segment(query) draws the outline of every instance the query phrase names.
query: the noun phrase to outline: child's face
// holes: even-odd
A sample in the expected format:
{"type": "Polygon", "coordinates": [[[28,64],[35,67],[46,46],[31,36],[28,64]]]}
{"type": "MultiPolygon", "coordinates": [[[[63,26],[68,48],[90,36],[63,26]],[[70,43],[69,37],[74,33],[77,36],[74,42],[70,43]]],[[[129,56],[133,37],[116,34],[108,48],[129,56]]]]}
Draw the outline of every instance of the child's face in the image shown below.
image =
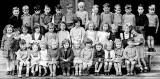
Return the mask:
{"type": "Polygon", "coordinates": [[[19,14],[19,10],[13,10],[13,15],[18,16],[19,14]]]}
{"type": "Polygon", "coordinates": [[[19,34],[20,36],[20,31],[15,31],[15,35],[14,38],[17,39],[18,39],[19,34]]]}
{"type": "Polygon", "coordinates": [[[20,44],[20,47],[23,51],[26,47],[26,44],[22,45],[23,44],[20,44]]]}
{"type": "Polygon", "coordinates": [[[66,43],[63,45],[65,49],[69,48],[69,43],[66,43]]]}
{"type": "Polygon", "coordinates": [[[55,40],[54,43],[53,42],[50,46],[52,49],[57,48],[58,45],[55,40]]]}
{"type": "Polygon", "coordinates": [[[79,43],[75,43],[74,46],[76,49],[80,48],[80,44],[79,43]]]}
{"type": "Polygon", "coordinates": [[[40,28],[36,28],[35,31],[36,33],[40,33],[40,28]]]}
{"type": "Polygon", "coordinates": [[[93,45],[90,43],[86,43],[86,47],[89,48],[93,45]]]}
{"type": "Polygon", "coordinates": [[[144,10],[143,7],[138,7],[138,12],[139,14],[143,14],[144,10]]]}
{"type": "Polygon", "coordinates": [[[79,5],[78,8],[81,12],[82,11],[84,10],[84,6],[83,5],[79,5]]]}
{"type": "Polygon", "coordinates": [[[130,9],[125,9],[126,14],[127,13],[131,13],[132,10],[130,9]]]}
{"type": "Polygon", "coordinates": [[[112,48],[112,44],[108,44],[106,48],[107,50],[111,50],[112,48]]]}
{"type": "Polygon", "coordinates": [[[121,42],[117,42],[119,43],[116,43],[116,48],[121,48],[121,44],[122,46],[121,42]]]}
{"type": "Polygon", "coordinates": [[[51,9],[50,8],[45,6],[44,12],[47,14],[50,13],[51,9]]]}
{"type": "Polygon", "coordinates": [[[156,13],[155,12],[155,9],[149,9],[149,13],[152,14],[156,13]]]}
{"type": "Polygon", "coordinates": [[[128,41],[128,46],[133,46],[133,41],[128,41]]]}
{"type": "Polygon", "coordinates": [[[46,45],[41,45],[40,48],[41,46],[41,50],[45,50],[46,49],[46,45]]]}
{"type": "Polygon", "coordinates": [[[38,46],[37,45],[33,45],[32,47],[33,51],[38,51],[38,46]]]}
{"type": "Polygon", "coordinates": [[[24,34],[27,34],[28,30],[25,28],[23,28],[22,31],[24,34]]]}
{"type": "Polygon", "coordinates": [[[54,31],[54,27],[49,27],[49,32],[53,32],[54,31]]]}
{"type": "Polygon", "coordinates": [[[99,51],[103,48],[102,47],[101,45],[96,45],[96,50],[99,51]]]}
{"type": "Polygon", "coordinates": [[[124,31],[128,33],[130,31],[129,26],[125,26],[127,27],[124,27],[124,31]]]}
{"type": "Polygon", "coordinates": [[[80,26],[80,23],[79,20],[76,24],[75,22],[75,26],[78,27],[80,26]]]}
{"type": "Polygon", "coordinates": [[[12,33],[13,31],[12,27],[8,27],[7,29],[7,33],[12,33]]]}
{"type": "Polygon", "coordinates": [[[105,24],[103,26],[103,31],[107,31],[108,30],[108,26],[109,25],[105,24]]]}
{"type": "Polygon", "coordinates": [[[73,8],[67,8],[67,10],[69,13],[73,11],[73,8]]]}
{"type": "Polygon", "coordinates": [[[29,12],[29,9],[23,9],[23,13],[26,14],[30,13],[29,12]]]}
{"type": "Polygon", "coordinates": [[[110,7],[105,7],[103,8],[104,12],[110,12],[110,7]]]}
{"type": "Polygon", "coordinates": [[[122,13],[121,12],[121,10],[122,9],[119,8],[115,9],[115,12],[118,14],[122,13]]]}
{"type": "Polygon", "coordinates": [[[89,24],[88,28],[89,30],[93,30],[94,28],[94,24],[92,23],[90,24],[89,24]]]}
{"type": "Polygon", "coordinates": [[[41,11],[40,10],[36,10],[35,13],[36,14],[40,14],[41,11]]]}
{"type": "Polygon", "coordinates": [[[117,31],[117,29],[116,28],[112,28],[111,32],[112,30],[112,33],[116,33],[117,31]]]}
{"type": "Polygon", "coordinates": [[[58,14],[61,13],[61,9],[56,9],[56,13],[58,14]]]}
{"type": "Polygon", "coordinates": [[[96,15],[97,14],[99,10],[98,8],[94,8],[93,11],[96,15]]]}
{"type": "Polygon", "coordinates": [[[65,26],[66,28],[65,24],[62,23],[60,26],[61,30],[65,30],[65,26]]]}
{"type": "Polygon", "coordinates": [[[134,35],[135,35],[139,34],[134,30],[133,30],[130,32],[134,35]]]}

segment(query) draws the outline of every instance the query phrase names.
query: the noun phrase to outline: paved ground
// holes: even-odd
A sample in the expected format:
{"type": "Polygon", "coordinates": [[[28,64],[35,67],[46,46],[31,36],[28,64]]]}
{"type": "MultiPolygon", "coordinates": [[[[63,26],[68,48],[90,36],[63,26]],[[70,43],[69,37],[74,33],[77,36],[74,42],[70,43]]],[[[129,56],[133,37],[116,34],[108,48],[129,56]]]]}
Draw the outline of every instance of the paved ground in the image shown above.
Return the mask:
{"type": "MultiPolygon", "coordinates": [[[[93,79],[99,79],[103,78],[108,79],[159,79],[160,77],[160,46],[156,46],[157,54],[159,54],[152,57],[151,58],[152,65],[151,66],[151,70],[153,71],[146,73],[142,73],[138,74],[135,76],[113,76],[115,75],[109,76],[103,76],[105,75],[98,76],[89,75],[91,76],[74,77],[76,76],[65,77],[60,75],[56,77],[53,78],[56,79],[64,79],[69,78],[84,79],[88,79],[86,78],[93,79]]],[[[15,78],[17,79],[17,76],[14,76],[6,75],[6,69],[5,60],[2,56],[2,53],[0,53],[0,78],[15,78]]],[[[44,77],[31,77],[28,79],[40,79],[38,78],[43,79],[52,79],[53,77],[46,76],[44,77]]],[[[25,78],[24,76],[23,78],[25,78]]]]}

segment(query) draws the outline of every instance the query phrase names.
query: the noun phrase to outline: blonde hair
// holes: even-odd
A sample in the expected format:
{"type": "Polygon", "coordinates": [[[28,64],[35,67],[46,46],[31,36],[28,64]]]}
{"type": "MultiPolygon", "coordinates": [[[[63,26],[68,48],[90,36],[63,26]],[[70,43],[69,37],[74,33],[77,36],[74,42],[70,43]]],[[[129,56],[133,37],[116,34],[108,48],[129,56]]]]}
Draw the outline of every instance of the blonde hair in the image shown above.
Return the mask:
{"type": "Polygon", "coordinates": [[[6,34],[7,32],[7,28],[12,28],[12,31],[14,26],[10,24],[7,24],[3,30],[3,34],[6,34]]]}
{"type": "Polygon", "coordinates": [[[21,8],[24,10],[28,9],[27,10],[30,8],[29,7],[28,5],[25,5],[21,8]]]}
{"type": "Polygon", "coordinates": [[[95,29],[95,25],[93,21],[89,21],[87,24],[85,29],[88,30],[89,29],[89,25],[92,24],[93,24],[93,31],[95,29]]]}
{"type": "Polygon", "coordinates": [[[78,8],[80,6],[85,6],[85,3],[83,2],[79,2],[78,4],[78,8]]]}

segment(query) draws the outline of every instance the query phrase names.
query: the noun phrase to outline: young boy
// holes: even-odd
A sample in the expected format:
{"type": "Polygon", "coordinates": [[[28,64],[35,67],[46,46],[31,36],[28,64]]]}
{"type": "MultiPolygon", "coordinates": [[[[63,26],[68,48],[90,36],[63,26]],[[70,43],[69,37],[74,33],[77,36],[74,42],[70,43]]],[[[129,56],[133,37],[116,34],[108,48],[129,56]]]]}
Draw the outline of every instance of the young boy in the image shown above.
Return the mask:
{"type": "Polygon", "coordinates": [[[21,40],[19,43],[20,45],[20,49],[16,52],[17,56],[17,60],[19,61],[19,67],[18,71],[19,69],[18,73],[18,77],[22,77],[22,67],[25,66],[26,66],[26,77],[29,77],[29,68],[30,64],[29,59],[29,55],[26,47],[26,43],[25,40],[21,40]]]}
{"type": "Polygon", "coordinates": [[[125,7],[125,12],[126,12],[123,16],[123,25],[127,23],[130,23],[132,25],[132,29],[135,25],[135,15],[131,13],[132,9],[132,6],[129,4],[128,3],[125,7]]]}
{"type": "Polygon", "coordinates": [[[146,15],[144,13],[144,8],[142,4],[138,5],[138,10],[137,8],[138,13],[135,17],[136,23],[136,28],[134,29],[141,31],[142,34],[144,35],[146,29],[145,29],[148,25],[148,19],[146,15]]]}
{"type": "Polygon", "coordinates": [[[24,5],[22,8],[23,12],[23,15],[21,17],[22,21],[22,25],[27,27],[28,28],[28,32],[31,33],[32,29],[31,31],[31,15],[29,13],[29,6],[28,5],[24,5]]]}
{"type": "Polygon", "coordinates": [[[41,13],[40,7],[41,6],[38,5],[34,6],[34,13],[31,17],[31,23],[32,33],[33,31],[34,25],[36,24],[40,24],[40,11],[41,13]]]}
{"type": "Polygon", "coordinates": [[[67,76],[65,75],[70,76],[70,71],[71,65],[74,55],[73,51],[70,47],[71,43],[70,45],[70,40],[66,39],[64,39],[62,43],[62,45],[63,47],[59,49],[58,54],[59,52],[60,65],[62,69],[63,75],[63,76],[67,76]],[[66,75],[66,70],[64,69],[67,69],[67,73],[66,75]]]}
{"type": "Polygon", "coordinates": [[[72,4],[68,4],[67,7],[67,14],[65,16],[65,20],[67,28],[66,28],[69,32],[74,26],[74,21],[76,18],[76,16],[73,12],[73,5],[72,4]]]}
{"type": "Polygon", "coordinates": [[[9,19],[9,22],[7,22],[15,27],[13,28],[20,28],[22,24],[22,22],[19,12],[20,14],[20,11],[18,7],[13,7],[12,11],[12,15],[9,19]]]}
{"type": "Polygon", "coordinates": [[[86,39],[85,43],[85,47],[83,50],[82,48],[81,55],[83,63],[83,75],[89,75],[89,69],[91,68],[93,60],[93,56],[94,50],[92,47],[92,43],[93,43],[91,39],[86,39]]]}
{"type": "Polygon", "coordinates": [[[41,14],[40,19],[40,23],[42,27],[43,25],[42,32],[44,34],[47,32],[48,28],[48,23],[50,23],[52,19],[52,15],[50,13],[51,10],[49,6],[47,5],[45,5],[44,12],[45,13],[41,14]]]}
{"type": "Polygon", "coordinates": [[[99,6],[98,5],[94,5],[92,9],[92,11],[89,15],[89,19],[91,22],[92,20],[95,26],[95,30],[97,30],[97,32],[100,28],[99,29],[100,21],[100,16],[98,12],[99,10],[99,6]]]}
{"type": "Polygon", "coordinates": [[[110,26],[112,24],[113,20],[113,15],[111,11],[110,13],[110,4],[109,3],[105,3],[103,6],[103,11],[105,11],[101,13],[101,25],[105,23],[109,24],[110,26]]]}
{"type": "Polygon", "coordinates": [[[147,34],[147,38],[148,50],[150,52],[151,52],[155,51],[153,52],[157,51],[154,49],[154,37],[155,35],[158,31],[159,25],[159,21],[158,17],[155,13],[155,5],[153,4],[149,6],[149,13],[145,15],[148,17],[149,23],[147,30],[146,34],[147,32],[146,36],[147,34]]]}
{"type": "Polygon", "coordinates": [[[132,39],[128,39],[127,44],[128,42],[128,46],[125,48],[124,53],[125,62],[127,67],[127,75],[129,76],[130,75],[134,75],[133,72],[135,65],[138,59],[138,52],[136,47],[135,47],[132,39]]]}
{"type": "MultiPolygon", "coordinates": [[[[64,15],[62,13],[62,9],[61,5],[58,4],[55,8],[56,12],[55,16],[54,14],[52,18],[52,24],[53,22],[55,26],[55,30],[56,32],[60,31],[60,29],[59,25],[62,21],[62,19],[64,19],[64,15]]],[[[65,20],[63,20],[63,21],[64,21],[65,20]]]]}
{"type": "Polygon", "coordinates": [[[117,27],[118,25],[118,31],[119,33],[122,32],[122,20],[121,7],[119,4],[116,4],[115,7],[115,12],[113,16],[113,25],[114,23],[117,27]]]}

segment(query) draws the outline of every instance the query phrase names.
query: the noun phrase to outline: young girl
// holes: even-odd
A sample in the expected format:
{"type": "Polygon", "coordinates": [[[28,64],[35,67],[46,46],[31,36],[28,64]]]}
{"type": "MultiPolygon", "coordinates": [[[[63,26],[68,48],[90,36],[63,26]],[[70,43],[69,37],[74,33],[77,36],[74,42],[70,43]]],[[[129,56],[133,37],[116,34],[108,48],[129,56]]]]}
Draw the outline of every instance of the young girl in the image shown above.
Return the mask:
{"type": "Polygon", "coordinates": [[[51,46],[52,42],[53,42],[58,45],[58,37],[56,33],[54,33],[54,28],[55,30],[54,25],[53,23],[50,23],[48,24],[49,28],[48,27],[49,31],[45,34],[45,41],[47,44],[47,45],[51,46]]]}
{"type": "Polygon", "coordinates": [[[31,33],[32,29],[31,28],[31,15],[29,13],[29,6],[28,5],[24,5],[22,8],[23,12],[23,15],[21,17],[22,21],[22,25],[27,27],[28,28],[28,32],[31,33]]]}
{"type": "Polygon", "coordinates": [[[115,56],[114,65],[116,72],[117,77],[118,75],[121,76],[122,74],[121,68],[123,60],[123,54],[124,50],[122,46],[122,41],[120,39],[116,39],[114,43],[115,43],[115,47],[114,52],[115,50],[115,56]]]}
{"type": "Polygon", "coordinates": [[[82,64],[81,53],[82,49],[80,41],[79,42],[75,42],[73,45],[74,58],[73,62],[75,67],[75,76],[79,76],[77,75],[81,76],[82,74],[82,64]]]}
{"type": "Polygon", "coordinates": [[[35,25],[34,29],[34,33],[31,35],[32,39],[31,43],[36,42],[38,43],[43,42],[45,41],[44,37],[40,32],[40,25],[35,25]]]}
{"type": "Polygon", "coordinates": [[[95,42],[99,42],[103,44],[103,48],[106,42],[107,43],[109,41],[110,35],[109,28],[109,24],[105,24],[107,23],[103,24],[100,28],[100,31],[97,32],[96,39],[97,41],[95,42]]]}
{"type": "Polygon", "coordinates": [[[62,69],[63,75],[63,76],[67,76],[65,75],[70,76],[70,73],[71,65],[74,55],[73,51],[70,47],[71,43],[70,45],[70,40],[66,39],[64,39],[62,43],[62,45],[63,47],[59,49],[58,54],[59,52],[60,65],[62,69]],[[66,68],[67,70],[65,70],[66,68]],[[66,72],[67,71],[67,75],[66,72]]]}
{"type": "Polygon", "coordinates": [[[84,7],[85,9],[85,3],[83,2],[79,2],[78,5],[78,11],[76,13],[77,17],[80,17],[82,21],[82,27],[87,28],[85,26],[88,21],[88,13],[89,12],[85,11],[84,7]]]}
{"type": "Polygon", "coordinates": [[[120,37],[122,41],[123,45],[123,47],[124,49],[127,45],[127,40],[133,37],[133,35],[130,31],[130,24],[128,22],[126,25],[125,23],[123,30],[124,28],[124,32],[120,33],[120,37]]]}
{"type": "Polygon", "coordinates": [[[115,10],[114,8],[115,12],[113,16],[113,25],[114,23],[117,27],[118,25],[118,31],[119,33],[122,32],[122,20],[121,7],[119,4],[117,4],[114,6],[115,10]]]}
{"type": "Polygon", "coordinates": [[[16,58],[17,58],[15,51],[16,53],[20,48],[19,44],[20,38],[19,40],[20,33],[20,29],[15,29],[14,33],[14,37],[11,44],[11,51],[13,55],[11,55],[11,58],[10,58],[12,62],[12,71],[11,71],[13,76],[14,75],[19,71],[15,72],[15,67],[17,66],[16,70],[17,69],[18,71],[18,66],[16,58]]]}
{"type": "Polygon", "coordinates": [[[70,41],[70,36],[69,32],[64,29],[66,29],[66,25],[65,22],[61,22],[60,24],[60,28],[61,30],[57,33],[59,41],[58,44],[59,42],[59,48],[63,47],[62,46],[62,41],[65,39],[69,39],[70,41]]]}
{"type": "Polygon", "coordinates": [[[59,58],[58,53],[58,41],[57,41],[53,39],[50,39],[53,41],[49,43],[51,44],[48,44],[49,48],[48,50],[49,60],[48,65],[49,63],[50,74],[51,78],[52,76],[56,76],[56,68],[58,60],[58,56],[59,58]]]}
{"type": "Polygon", "coordinates": [[[145,15],[148,17],[149,23],[148,27],[146,31],[147,41],[148,47],[148,51],[151,52],[155,52],[156,50],[154,48],[154,38],[156,34],[158,31],[159,25],[159,21],[158,17],[155,13],[155,5],[153,4],[149,6],[149,13],[145,15]]]}
{"type": "Polygon", "coordinates": [[[29,58],[29,53],[28,53],[25,40],[21,39],[23,40],[20,40],[19,45],[20,43],[20,49],[16,52],[18,63],[19,61],[19,67],[18,71],[19,69],[18,73],[18,77],[20,77],[21,79],[22,75],[22,67],[25,66],[26,66],[26,77],[29,77],[29,68],[30,64],[29,60],[30,56],[29,58]]]}
{"type": "Polygon", "coordinates": [[[113,42],[111,41],[107,43],[106,46],[105,50],[103,51],[105,51],[104,64],[104,74],[107,75],[111,75],[109,74],[113,64],[115,57],[115,51],[113,49],[113,42]]]}
{"type": "Polygon", "coordinates": [[[118,26],[117,26],[114,24],[111,25],[111,29],[110,40],[112,40],[114,42],[116,38],[120,38],[120,35],[118,31],[118,26]]]}
{"type": "Polygon", "coordinates": [[[93,60],[93,56],[94,50],[92,47],[92,43],[93,43],[91,39],[86,39],[85,43],[85,47],[86,48],[82,49],[81,55],[83,63],[83,74],[84,76],[87,75],[85,76],[89,75],[89,69],[91,68],[93,60]]]}
{"type": "Polygon", "coordinates": [[[39,68],[39,76],[44,76],[46,76],[47,72],[48,60],[48,56],[49,58],[48,53],[48,52],[46,44],[43,42],[41,42],[40,47],[41,51],[40,49],[40,55],[39,68]],[[42,74],[42,70],[41,72],[43,66],[44,70],[44,74],[42,75],[40,74],[42,74]]]}
{"type": "Polygon", "coordinates": [[[99,10],[99,6],[98,5],[94,5],[92,9],[92,11],[89,15],[89,20],[93,22],[95,26],[95,30],[98,31],[99,30],[100,22],[100,16],[98,12],[99,10]]]}
{"type": "Polygon", "coordinates": [[[144,70],[145,73],[147,71],[147,67],[146,63],[144,59],[145,55],[145,50],[144,46],[145,44],[145,40],[143,34],[140,33],[140,29],[139,31],[137,30],[138,31],[132,30],[132,34],[134,35],[134,41],[138,51],[138,63],[141,69],[142,72],[144,70]],[[141,64],[141,63],[142,61],[142,63],[144,67],[144,69],[141,64]]]}
{"type": "Polygon", "coordinates": [[[22,34],[20,34],[20,39],[24,39],[26,42],[27,47],[31,46],[30,45],[30,43],[32,39],[31,35],[28,33],[28,28],[24,26],[22,28],[22,34]]]}
{"type": "Polygon", "coordinates": [[[35,76],[37,71],[38,71],[39,64],[38,66],[40,58],[39,50],[39,48],[38,44],[34,43],[32,46],[32,50],[30,55],[31,59],[30,57],[31,61],[31,71],[33,76],[35,76]]]}
{"type": "Polygon", "coordinates": [[[100,43],[99,43],[95,45],[95,50],[94,55],[93,59],[94,57],[95,70],[95,75],[98,76],[99,76],[99,73],[102,67],[103,63],[104,55],[105,53],[103,49],[103,45],[100,43]]]}
{"type": "Polygon", "coordinates": [[[2,38],[1,45],[1,50],[3,51],[3,55],[6,59],[7,75],[10,75],[11,73],[11,65],[10,56],[12,52],[9,51],[12,49],[10,49],[13,37],[13,26],[11,25],[6,25],[4,29],[5,33],[2,38]]]}
{"type": "Polygon", "coordinates": [[[77,20],[75,20],[75,27],[72,28],[70,32],[70,36],[71,36],[72,43],[79,41],[82,43],[83,43],[83,40],[85,35],[85,31],[83,27],[81,27],[82,24],[82,20],[81,19],[77,17],[77,20]]]}
{"type": "Polygon", "coordinates": [[[134,43],[132,39],[128,39],[130,40],[127,40],[128,45],[125,49],[124,52],[125,63],[127,67],[127,75],[129,76],[130,75],[134,75],[133,71],[135,67],[135,65],[138,59],[138,53],[137,49],[134,45],[134,43]]]}
{"type": "Polygon", "coordinates": [[[88,24],[87,31],[85,33],[85,38],[88,38],[92,40],[93,42],[93,46],[96,42],[96,31],[94,31],[95,26],[93,22],[89,22],[88,24]]]}

